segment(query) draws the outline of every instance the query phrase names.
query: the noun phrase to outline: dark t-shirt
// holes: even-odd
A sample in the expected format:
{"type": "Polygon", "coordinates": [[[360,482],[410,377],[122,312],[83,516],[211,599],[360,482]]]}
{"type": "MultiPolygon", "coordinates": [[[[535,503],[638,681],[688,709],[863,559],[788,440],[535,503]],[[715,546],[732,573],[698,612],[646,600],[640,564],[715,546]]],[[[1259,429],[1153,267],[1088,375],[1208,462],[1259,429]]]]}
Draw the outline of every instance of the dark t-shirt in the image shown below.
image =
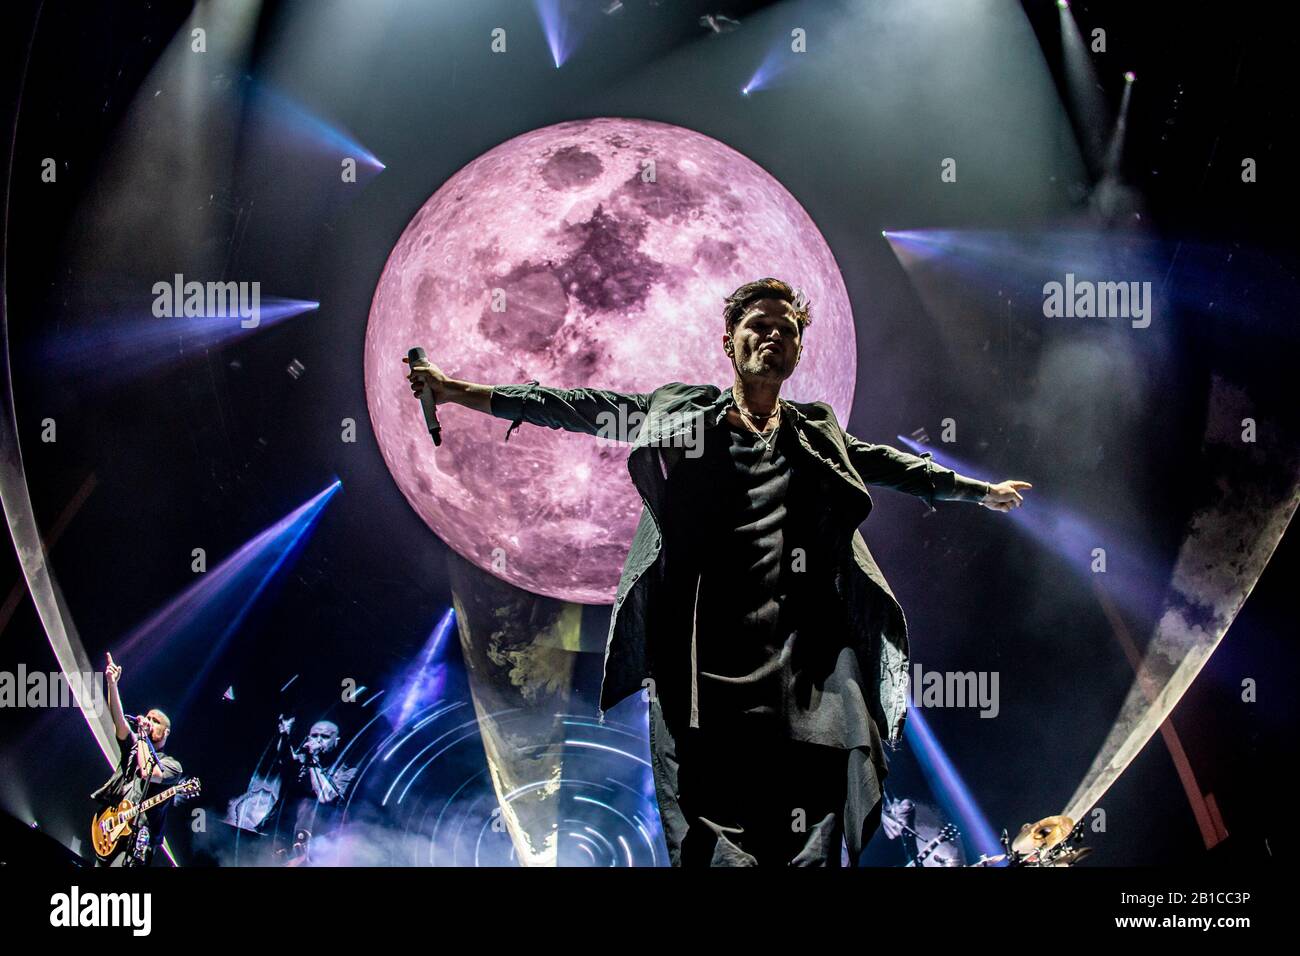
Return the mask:
{"type": "Polygon", "coordinates": [[[697,607],[697,659],[700,713],[719,720],[744,714],[770,721],[780,715],[781,703],[780,686],[793,635],[786,555],[787,504],[793,468],[782,442],[769,438],[769,447],[751,431],[724,423],[708,437],[703,458],[706,486],[717,493],[707,532],[714,545],[706,550],[719,557],[703,569],[697,607]]]}
{"type": "Polygon", "coordinates": [[[830,584],[829,555],[824,543],[811,539],[811,516],[822,494],[802,455],[791,426],[783,422],[768,447],[751,431],[723,420],[707,433],[700,458],[683,460],[670,478],[669,493],[675,519],[685,520],[699,585],[696,625],[697,722],[701,730],[763,734],[845,748],[865,746],[879,752],[879,733],[867,709],[857,657],[848,645],[847,620],[830,584]]]}

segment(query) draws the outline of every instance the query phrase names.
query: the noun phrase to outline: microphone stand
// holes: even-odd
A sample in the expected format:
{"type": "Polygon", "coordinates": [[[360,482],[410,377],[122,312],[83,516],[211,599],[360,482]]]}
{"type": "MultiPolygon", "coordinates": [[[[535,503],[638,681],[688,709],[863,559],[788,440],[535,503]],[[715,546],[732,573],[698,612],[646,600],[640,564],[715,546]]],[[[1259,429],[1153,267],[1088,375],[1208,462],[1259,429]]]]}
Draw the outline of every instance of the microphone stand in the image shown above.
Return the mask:
{"type": "MultiPolygon", "coordinates": [[[[152,772],[161,767],[161,762],[150,736],[147,732],[143,733],[137,730],[137,738],[143,740],[149,748],[150,756],[143,771],[143,784],[141,794],[141,805],[149,797],[149,788],[152,783],[152,772]]],[[[152,856],[152,852],[155,835],[151,830],[149,835],[150,849],[150,863],[152,856]]],[[[141,821],[148,822],[146,814],[142,812],[138,815],[141,821]]],[[[138,839],[140,823],[137,823],[136,828],[137,839],[138,839]]]]}

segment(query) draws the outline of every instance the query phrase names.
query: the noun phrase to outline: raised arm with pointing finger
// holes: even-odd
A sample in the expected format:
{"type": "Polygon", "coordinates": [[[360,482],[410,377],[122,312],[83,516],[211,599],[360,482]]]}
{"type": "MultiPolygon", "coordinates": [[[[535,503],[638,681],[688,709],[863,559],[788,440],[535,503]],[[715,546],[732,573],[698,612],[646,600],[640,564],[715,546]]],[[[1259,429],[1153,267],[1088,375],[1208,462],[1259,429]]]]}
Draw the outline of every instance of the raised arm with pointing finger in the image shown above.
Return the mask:
{"type": "Polygon", "coordinates": [[[131,730],[126,720],[120,698],[118,684],[121,674],[122,668],[114,662],[111,653],[108,653],[105,675],[109,713],[114,725],[117,740],[125,740],[131,735],[131,730]]]}

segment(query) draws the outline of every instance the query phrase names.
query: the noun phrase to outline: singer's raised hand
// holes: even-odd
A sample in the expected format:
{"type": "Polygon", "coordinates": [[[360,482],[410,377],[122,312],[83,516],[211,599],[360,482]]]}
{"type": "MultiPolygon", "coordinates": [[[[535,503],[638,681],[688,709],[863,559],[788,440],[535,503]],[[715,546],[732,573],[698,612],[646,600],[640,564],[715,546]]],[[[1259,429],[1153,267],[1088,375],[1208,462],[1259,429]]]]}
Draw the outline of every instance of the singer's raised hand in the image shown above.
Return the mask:
{"type": "Polygon", "coordinates": [[[108,653],[105,671],[106,694],[109,713],[114,725],[117,738],[122,741],[127,740],[131,732],[126,720],[123,710],[119,692],[119,683],[122,671],[122,667],[113,660],[111,653],[108,653]]]}

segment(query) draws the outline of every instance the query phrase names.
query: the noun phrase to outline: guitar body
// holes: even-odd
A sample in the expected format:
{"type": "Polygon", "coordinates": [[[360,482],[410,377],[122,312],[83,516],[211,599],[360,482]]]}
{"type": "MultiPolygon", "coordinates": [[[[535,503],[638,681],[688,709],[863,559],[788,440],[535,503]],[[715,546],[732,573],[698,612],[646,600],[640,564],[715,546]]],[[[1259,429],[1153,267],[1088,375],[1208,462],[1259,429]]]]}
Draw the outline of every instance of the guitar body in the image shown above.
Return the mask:
{"type": "Polygon", "coordinates": [[[108,807],[93,818],[91,828],[91,842],[97,856],[103,860],[108,860],[112,855],[119,840],[132,832],[129,812],[134,806],[130,800],[123,800],[120,804],[108,807]]]}
{"type": "Polygon", "coordinates": [[[202,792],[199,778],[192,778],[179,785],[174,786],[146,800],[138,806],[127,799],[102,811],[93,818],[91,828],[91,842],[97,856],[106,861],[111,857],[119,840],[132,832],[131,822],[140,814],[178,795],[195,796],[202,792]]]}

